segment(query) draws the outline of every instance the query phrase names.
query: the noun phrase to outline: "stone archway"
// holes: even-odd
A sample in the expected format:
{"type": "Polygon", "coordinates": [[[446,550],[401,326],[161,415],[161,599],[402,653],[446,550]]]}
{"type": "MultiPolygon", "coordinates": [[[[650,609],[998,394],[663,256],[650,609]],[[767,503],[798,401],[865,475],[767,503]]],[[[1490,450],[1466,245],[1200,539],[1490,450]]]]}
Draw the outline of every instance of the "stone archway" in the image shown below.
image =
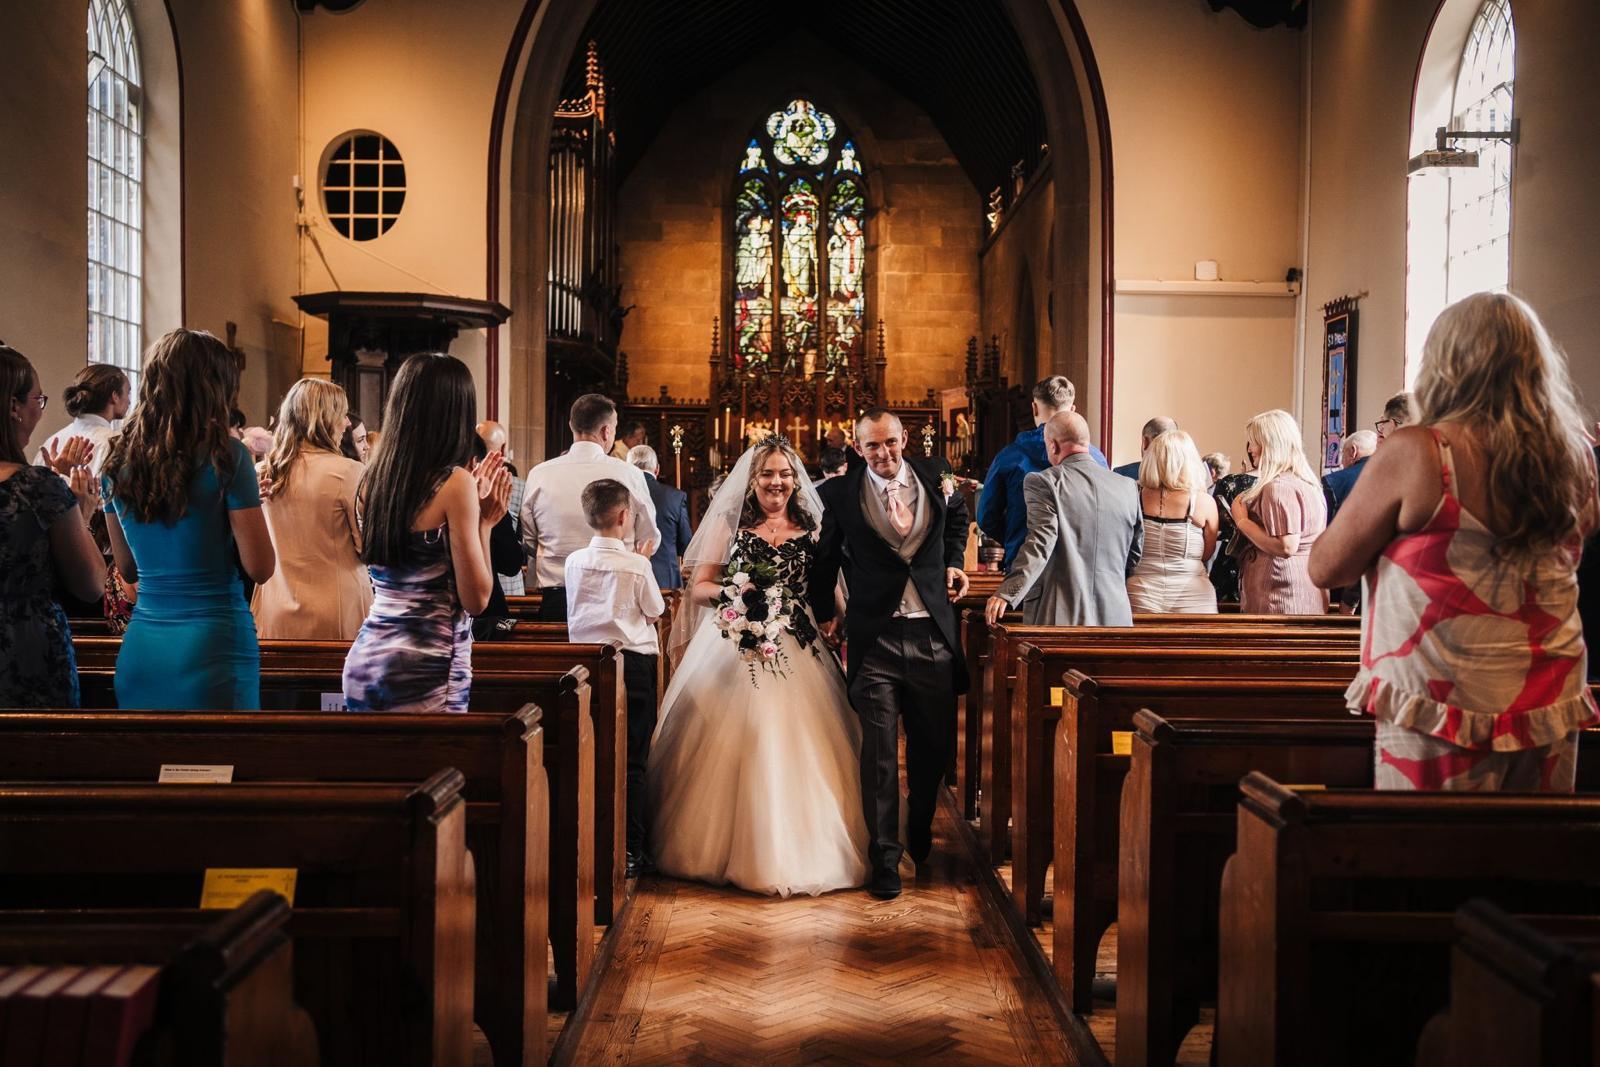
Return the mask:
{"type": "MultiPolygon", "coordinates": [[[[489,186],[489,294],[507,300],[514,313],[508,326],[509,344],[492,334],[489,349],[491,394],[504,391],[509,403],[501,415],[510,428],[514,446],[527,463],[540,457],[545,434],[547,223],[547,168],[552,114],[560,94],[562,77],[599,0],[528,0],[507,55],[491,138],[489,186]],[[510,389],[497,387],[502,366],[510,389]],[[507,236],[509,254],[501,254],[501,235],[507,236]]],[[[1056,240],[1052,242],[1048,300],[1056,318],[1049,368],[1079,381],[1082,395],[1094,398],[1086,413],[1098,415],[1097,435],[1106,440],[1110,434],[1112,350],[1112,194],[1110,138],[1103,91],[1087,34],[1073,0],[993,0],[1002,5],[1022,41],[1044,105],[1047,135],[1053,155],[1056,240]]]]}

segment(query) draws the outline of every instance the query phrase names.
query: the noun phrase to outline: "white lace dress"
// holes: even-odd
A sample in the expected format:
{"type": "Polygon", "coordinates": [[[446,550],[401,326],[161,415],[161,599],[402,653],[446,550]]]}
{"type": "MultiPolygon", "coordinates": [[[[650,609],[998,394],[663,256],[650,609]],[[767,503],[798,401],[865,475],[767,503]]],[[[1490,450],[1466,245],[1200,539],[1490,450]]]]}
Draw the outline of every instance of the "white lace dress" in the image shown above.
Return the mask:
{"type": "MultiPolygon", "coordinates": [[[[867,838],[859,786],[860,729],[837,661],[818,639],[810,616],[804,613],[780,639],[788,669],[786,678],[749,667],[709,617],[691,639],[663,699],[648,764],[647,785],[652,826],[651,849],[657,866],[664,874],[775,895],[815,894],[864,884],[867,838]]],[[[775,547],[748,531],[739,533],[734,552],[770,561],[802,605],[815,539],[808,534],[775,547]]]]}

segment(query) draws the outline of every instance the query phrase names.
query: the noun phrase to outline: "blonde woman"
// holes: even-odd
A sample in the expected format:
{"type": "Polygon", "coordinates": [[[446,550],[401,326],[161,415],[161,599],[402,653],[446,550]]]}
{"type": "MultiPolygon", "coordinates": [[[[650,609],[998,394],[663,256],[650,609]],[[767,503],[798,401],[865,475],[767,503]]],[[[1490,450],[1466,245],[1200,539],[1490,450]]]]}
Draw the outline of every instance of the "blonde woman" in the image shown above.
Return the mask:
{"type": "Polygon", "coordinates": [[[1215,501],[1207,491],[1207,471],[1188,432],[1170,429],[1153,439],[1140,461],[1139,480],[1144,543],[1143,552],[1127,584],[1130,606],[1134,613],[1216,613],[1216,595],[1205,566],[1218,537],[1219,512],[1215,501]]]}
{"type": "Polygon", "coordinates": [[[256,470],[264,488],[266,520],[278,553],[278,568],[269,580],[257,587],[251,604],[260,638],[353,640],[373,600],[367,570],[358,557],[359,537],[354,508],[355,492],[364,467],[340,454],[340,442],[348,423],[346,394],[340,386],[321,379],[305,378],[293,385],[280,406],[272,448],[256,470]]]}
{"type": "Polygon", "coordinates": [[[1327,596],[1312,582],[1306,565],[1313,546],[1326,526],[1326,503],[1320,485],[1304,454],[1299,426],[1289,412],[1274,409],[1254,416],[1246,425],[1246,452],[1256,471],[1256,482],[1234,499],[1230,512],[1240,535],[1247,540],[1240,556],[1240,611],[1249,614],[1324,614],[1327,596]]]}
{"type": "Polygon", "coordinates": [[[1378,789],[1572,791],[1579,729],[1598,718],[1588,688],[1576,573],[1582,540],[1599,522],[1593,460],[1563,358],[1530,308],[1515,296],[1485,293],[1469,297],[1443,311],[1428,334],[1414,397],[1415,423],[1389,432],[1312,556],[1311,576],[1328,588],[1365,580],[1361,669],[1346,695],[1349,708],[1377,718],[1375,760],[1378,789]]]}

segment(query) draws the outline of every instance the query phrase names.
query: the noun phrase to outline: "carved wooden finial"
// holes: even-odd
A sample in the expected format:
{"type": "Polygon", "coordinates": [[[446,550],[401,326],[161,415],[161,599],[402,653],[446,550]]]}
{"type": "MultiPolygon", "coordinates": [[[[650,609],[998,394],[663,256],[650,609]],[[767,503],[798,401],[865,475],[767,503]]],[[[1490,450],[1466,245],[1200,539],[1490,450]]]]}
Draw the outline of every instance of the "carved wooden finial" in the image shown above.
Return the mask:
{"type": "Polygon", "coordinates": [[[714,316],[711,334],[710,351],[710,361],[714,366],[720,363],[720,316],[714,316]]]}
{"type": "Polygon", "coordinates": [[[877,324],[876,357],[876,365],[881,368],[887,364],[884,320],[880,317],[877,324]]]}

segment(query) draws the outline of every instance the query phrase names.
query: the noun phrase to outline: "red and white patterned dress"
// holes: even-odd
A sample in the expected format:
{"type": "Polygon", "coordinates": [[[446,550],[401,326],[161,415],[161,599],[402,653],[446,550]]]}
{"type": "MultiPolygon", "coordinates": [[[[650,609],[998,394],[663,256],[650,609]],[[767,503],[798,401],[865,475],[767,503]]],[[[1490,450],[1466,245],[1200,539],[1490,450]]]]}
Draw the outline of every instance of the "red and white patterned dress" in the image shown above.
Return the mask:
{"type": "Polygon", "coordinates": [[[1588,688],[1576,574],[1580,541],[1531,563],[1503,562],[1494,557],[1495,534],[1463,507],[1453,491],[1454,473],[1450,445],[1435,431],[1441,461],[1442,499],[1423,529],[1394,539],[1366,576],[1360,671],[1345,695],[1351,711],[1377,717],[1376,787],[1404,789],[1571,791],[1575,769],[1577,730],[1600,717],[1588,688]]]}

